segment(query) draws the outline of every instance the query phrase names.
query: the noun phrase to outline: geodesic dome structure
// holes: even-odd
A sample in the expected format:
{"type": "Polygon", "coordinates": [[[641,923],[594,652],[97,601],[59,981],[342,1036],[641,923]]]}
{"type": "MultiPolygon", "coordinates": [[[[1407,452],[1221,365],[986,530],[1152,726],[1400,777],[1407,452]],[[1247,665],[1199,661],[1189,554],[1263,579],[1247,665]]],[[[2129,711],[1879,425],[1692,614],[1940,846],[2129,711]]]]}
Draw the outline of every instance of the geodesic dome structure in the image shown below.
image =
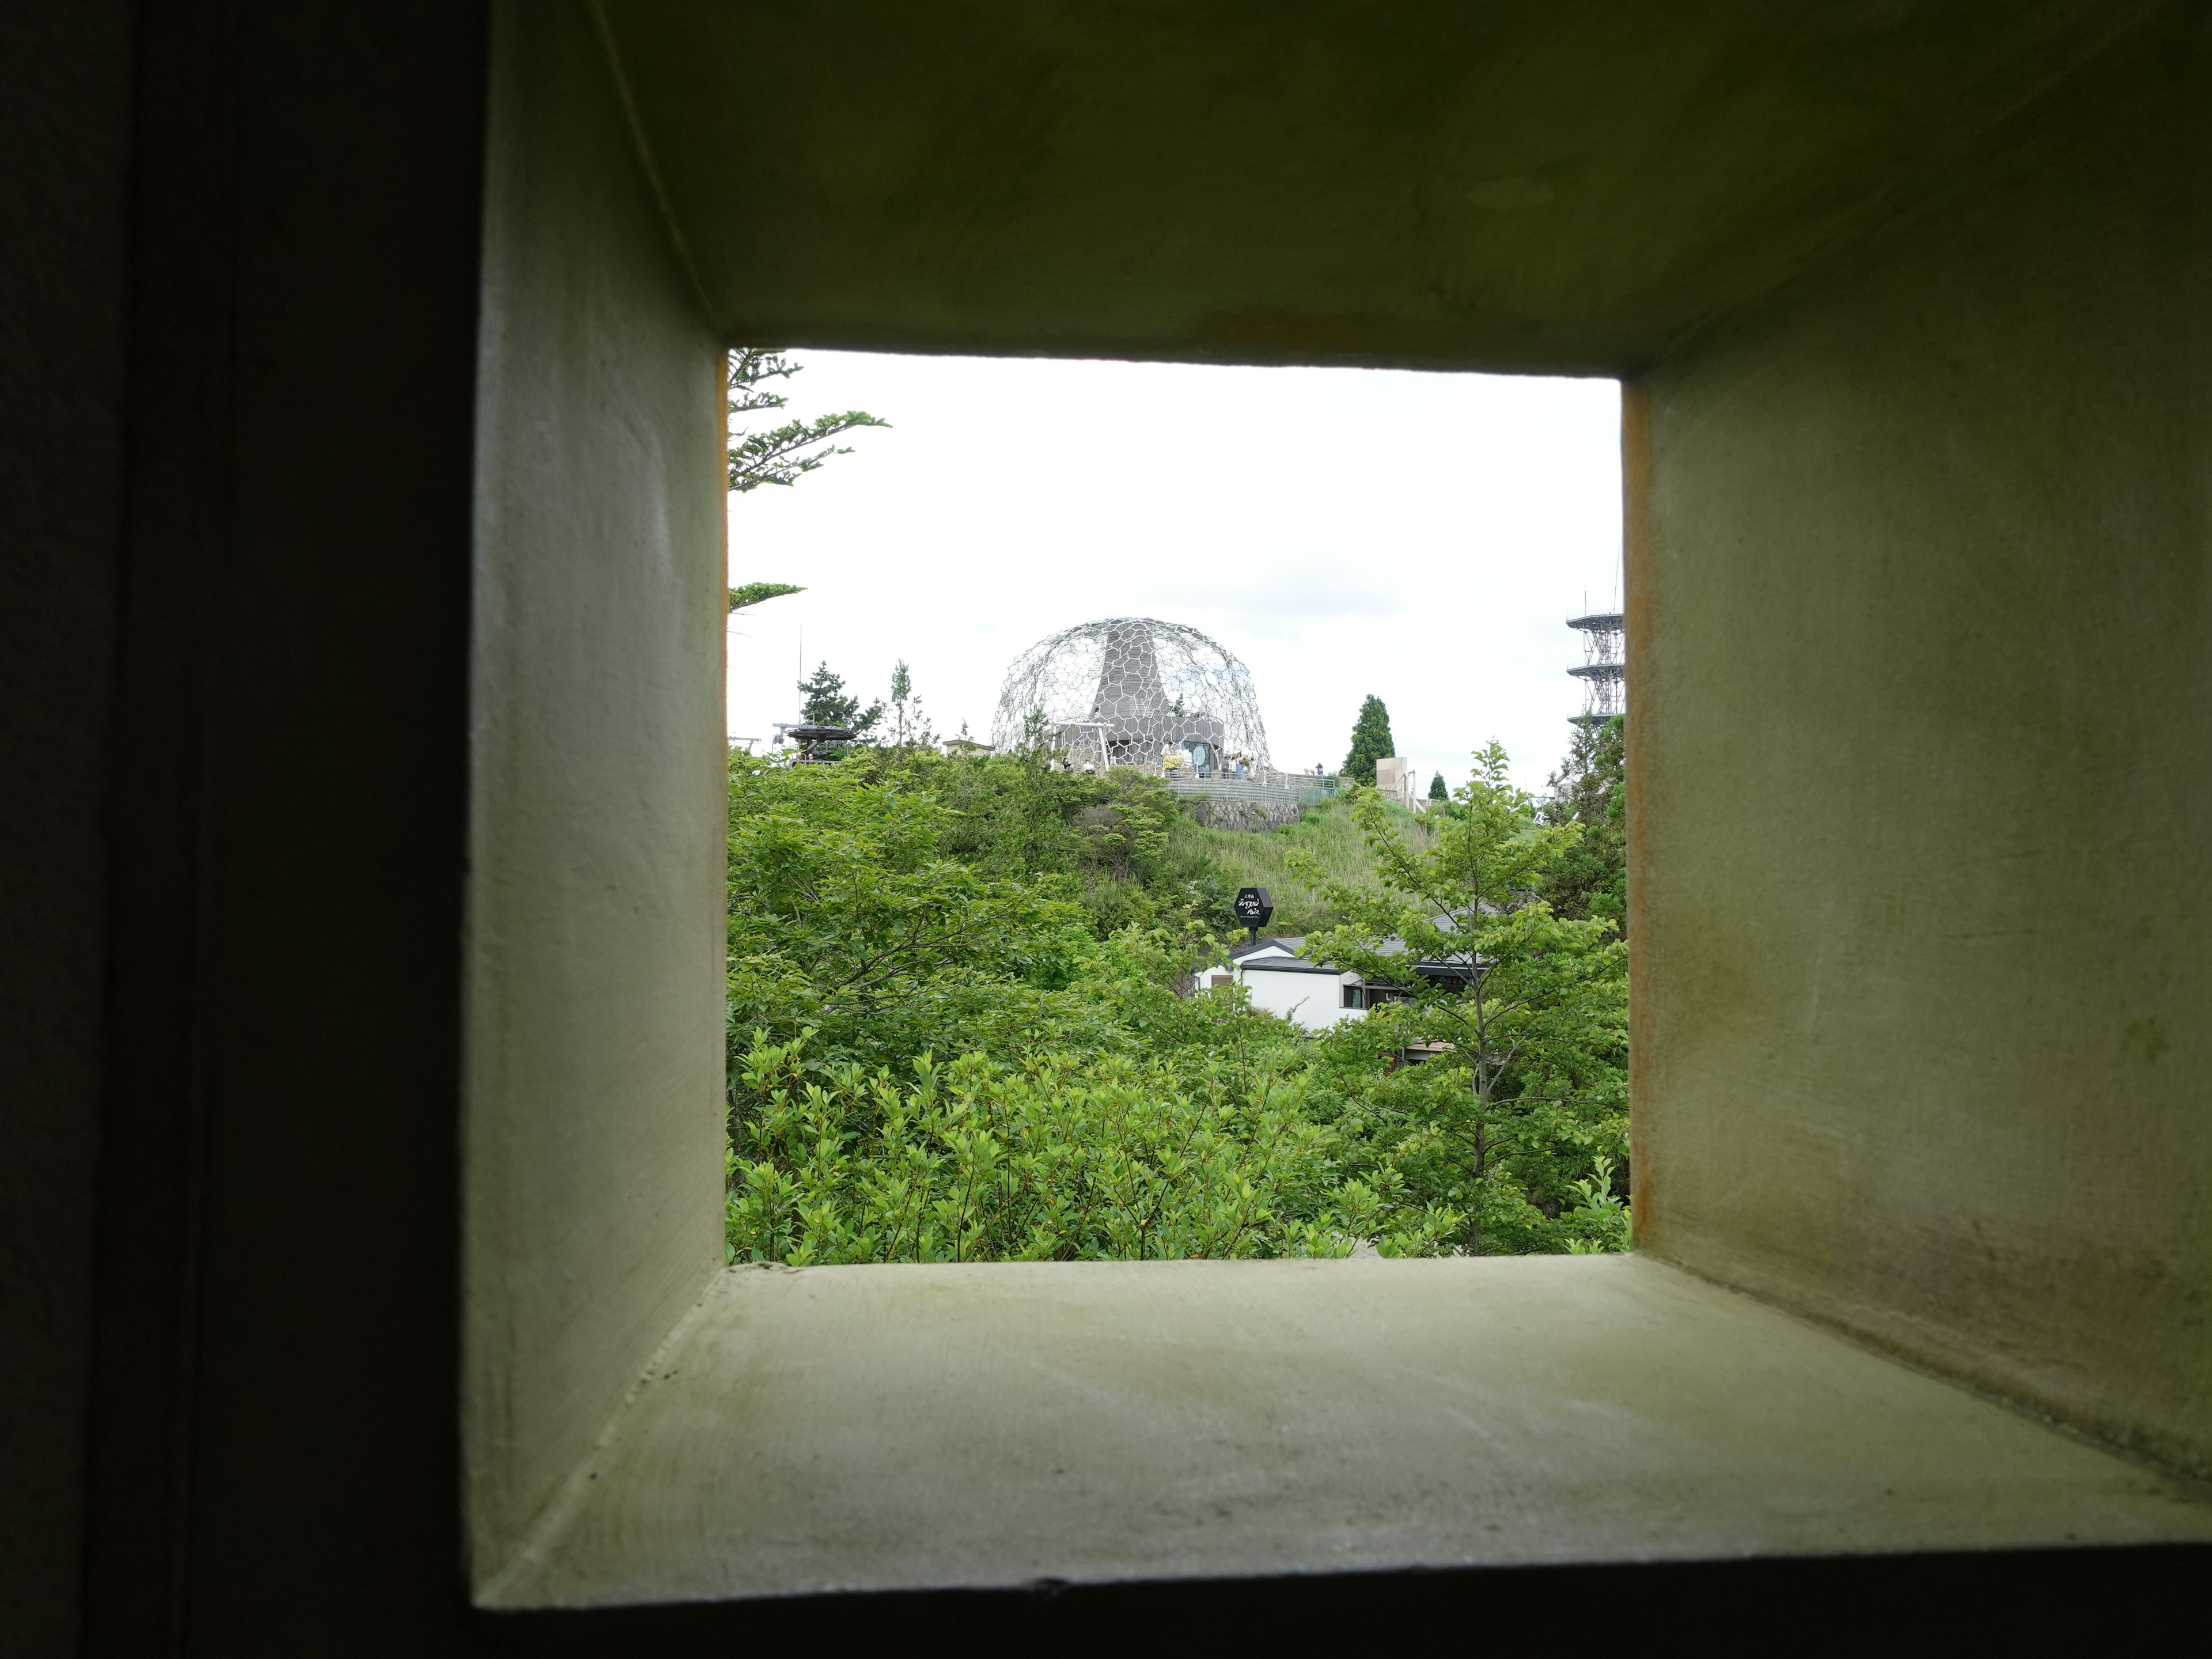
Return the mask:
{"type": "Polygon", "coordinates": [[[1217,641],[1196,629],[1152,618],[1115,617],[1064,629],[1029,647],[1008,670],[994,721],[993,743],[1002,750],[1020,744],[1031,711],[1042,711],[1048,739],[1077,762],[1106,765],[1155,765],[1165,750],[1188,750],[1200,767],[1218,767],[1228,757],[1243,756],[1256,770],[1268,765],[1266,735],[1249,672],[1217,641]]]}

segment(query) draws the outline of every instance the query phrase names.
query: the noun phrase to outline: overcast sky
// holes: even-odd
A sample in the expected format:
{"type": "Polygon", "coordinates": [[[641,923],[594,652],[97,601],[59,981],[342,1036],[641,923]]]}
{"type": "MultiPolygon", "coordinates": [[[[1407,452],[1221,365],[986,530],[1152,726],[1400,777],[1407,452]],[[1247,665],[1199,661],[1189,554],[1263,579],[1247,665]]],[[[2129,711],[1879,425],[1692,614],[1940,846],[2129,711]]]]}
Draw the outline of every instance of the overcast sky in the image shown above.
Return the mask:
{"type": "Polygon", "coordinates": [[[1242,659],[1253,673],[1275,765],[1338,769],[1362,697],[1372,691],[1387,702],[1399,751],[1457,781],[1473,749],[1494,735],[1506,744],[1522,786],[1539,789],[1566,746],[1581,688],[1565,671],[1582,658],[1568,616],[1619,605],[1620,557],[1618,389],[1614,382],[1347,369],[1227,368],[1078,361],[917,357],[809,351],[789,389],[793,416],[861,407],[893,422],[850,437],[853,451],[788,489],[767,487],[730,497],[731,580],[793,580],[808,591],[730,617],[729,733],[766,742],[774,720],[795,719],[801,666],[823,660],[871,699],[885,695],[895,659],[904,658],[934,726],[987,738],[1005,669],[1030,643],[1065,627],[1113,615],[1151,616],[1200,628],[1242,659]]]}

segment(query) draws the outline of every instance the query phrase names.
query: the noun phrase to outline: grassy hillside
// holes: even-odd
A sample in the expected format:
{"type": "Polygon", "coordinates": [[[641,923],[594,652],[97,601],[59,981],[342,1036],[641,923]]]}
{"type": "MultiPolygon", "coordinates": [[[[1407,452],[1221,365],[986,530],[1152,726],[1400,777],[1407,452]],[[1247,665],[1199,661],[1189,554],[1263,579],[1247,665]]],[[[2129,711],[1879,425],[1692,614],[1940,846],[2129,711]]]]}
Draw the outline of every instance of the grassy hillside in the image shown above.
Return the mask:
{"type": "MultiPolygon", "coordinates": [[[[1373,860],[1350,817],[1338,802],[1307,807],[1297,823],[1270,832],[1249,833],[1203,828],[1181,814],[1170,830],[1170,848],[1177,852],[1200,853],[1224,868],[1237,884],[1268,887],[1275,908],[1267,933],[1297,936],[1335,921],[1320,894],[1291,868],[1290,855],[1295,849],[1307,851],[1332,878],[1360,885],[1374,885],[1373,860]]],[[[1417,847],[1426,847],[1433,835],[1422,816],[1394,807],[1389,813],[1401,835],[1417,847]]]]}

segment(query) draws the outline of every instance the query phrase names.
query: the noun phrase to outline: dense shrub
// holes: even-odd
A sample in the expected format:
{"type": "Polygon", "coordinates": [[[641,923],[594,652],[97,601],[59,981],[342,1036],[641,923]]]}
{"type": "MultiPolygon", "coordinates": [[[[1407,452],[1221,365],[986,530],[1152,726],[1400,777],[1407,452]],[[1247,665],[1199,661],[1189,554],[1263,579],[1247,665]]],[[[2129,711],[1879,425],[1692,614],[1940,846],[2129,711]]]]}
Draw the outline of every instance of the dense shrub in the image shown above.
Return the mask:
{"type": "MultiPolygon", "coordinates": [[[[1385,1254],[1623,1248],[1627,1240],[1615,1172],[1622,1148],[1612,969],[1583,988],[1577,1049],[1558,1022],[1543,1054],[1496,1079],[1471,1175],[1464,1054],[1405,1067],[1406,1043],[1429,1034],[1409,1010],[1381,1011],[1317,1041],[1251,1009],[1239,989],[1193,991],[1190,971],[1218,950],[1233,878],[1158,781],[1124,773],[1085,778],[1014,756],[955,762],[915,751],[859,751],[836,766],[786,767],[736,756],[730,769],[728,1243],[733,1258],[794,1262],[1333,1255],[1367,1244],[1385,1254]]],[[[1350,921],[1378,919],[1392,861],[1425,858],[1437,836],[1413,836],[1370,800],[1353,811],[1374,862],[1338,874],[1305,857],[1313,890],[1350,921]]],[[[1536,830],[1524,801],[1500,794],[1485,819],[1498,831],[1565,848],[1577,832],[1536,830]]],[[[1539,901],[1526,920],[1595,949],[1607,922],[1553,923],[1539,901]]]]}
{"type": "Polygon", "coordinates": [[[1190,1077],[1128,1054],[1036,1054],[1010,1066],[973,1053],[945,1065],[919,1056],[904,1079],[853,1065],[809,1070],[801,1042],[750,1048],[738,1076],[739,1111],[729,1155],[728,1236],[733,1256],[796,1264],[842,1262],[1184,1258],[1344,1255],[1370,1235],[1389,1253],[1432,1251],[1456,1217],[1417,1218],[1391,1231],[1370,1187],[1339,1178],[1333,1167],[1335,1137],[1302,1109],[1306,1080],[1297,1074],[1213,1062],[1190,1077]]]}

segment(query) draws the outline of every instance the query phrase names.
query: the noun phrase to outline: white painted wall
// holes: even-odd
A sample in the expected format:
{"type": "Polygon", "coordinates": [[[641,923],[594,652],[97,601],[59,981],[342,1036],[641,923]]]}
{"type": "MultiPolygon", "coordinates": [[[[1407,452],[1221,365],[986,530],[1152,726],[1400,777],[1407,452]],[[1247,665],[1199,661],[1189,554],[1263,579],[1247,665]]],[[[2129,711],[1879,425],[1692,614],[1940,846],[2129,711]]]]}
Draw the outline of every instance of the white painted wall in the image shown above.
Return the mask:
{"type": "Polygon", "coordinates": [[[1194,980],[1200,988],[1211,988],[1223,974],[1244,987],[1253,1007],[1291,1021],[1304,1030],[1317,1031],[1329,1029],[1344,1020],[1363,1018],[1364,1011],[1342,1007],[1344,985],[1359,982],[1357,975],[1269,969],[1267,962],[1291,959],[1291,952],[1279,947],[1235,964],[1221,961],[1200,970],[1194,980]]]}

